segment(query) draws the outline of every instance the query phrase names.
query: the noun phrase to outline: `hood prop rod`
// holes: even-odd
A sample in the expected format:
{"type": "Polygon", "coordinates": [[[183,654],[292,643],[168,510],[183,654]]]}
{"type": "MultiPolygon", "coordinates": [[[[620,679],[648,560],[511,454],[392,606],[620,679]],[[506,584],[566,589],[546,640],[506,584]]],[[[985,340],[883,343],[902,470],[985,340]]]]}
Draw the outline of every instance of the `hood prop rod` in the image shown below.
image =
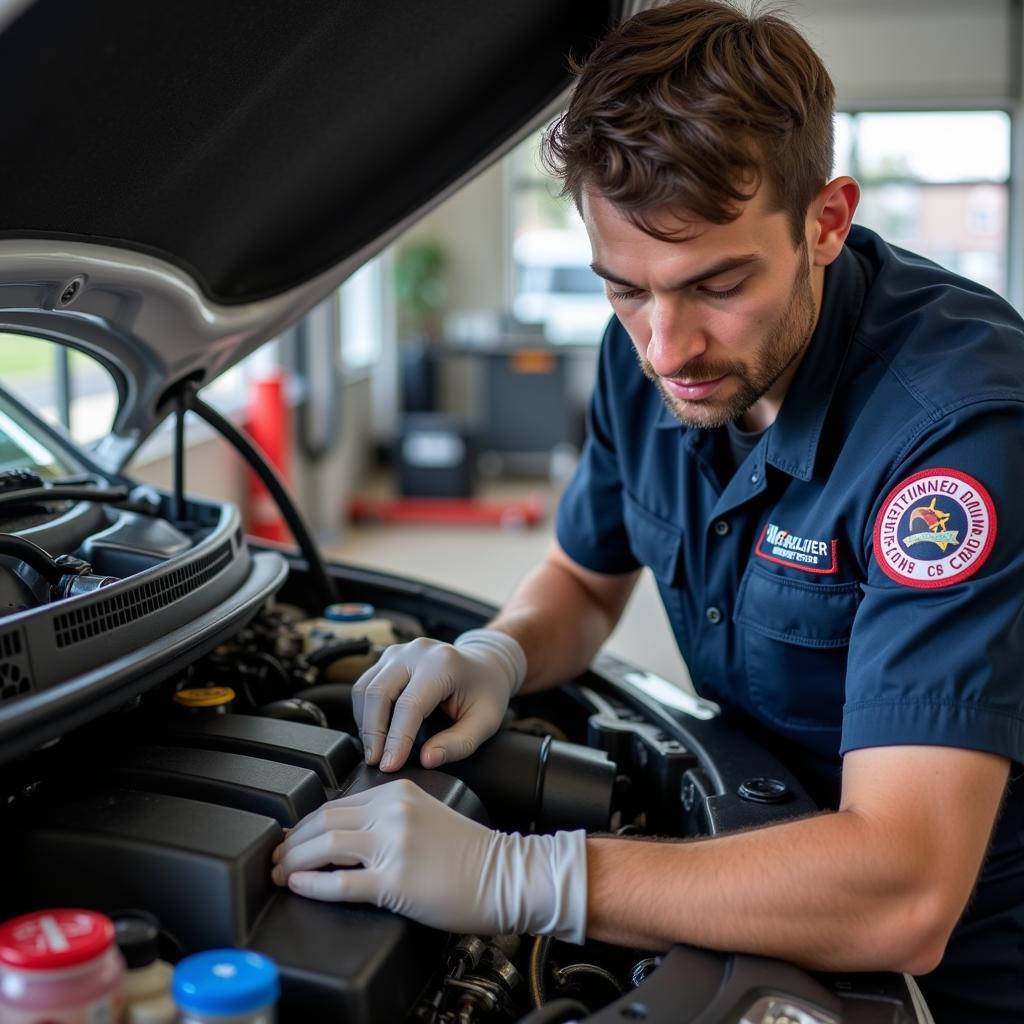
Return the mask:
{"type": "Polygon", "coordinates": [[[175,397],[175,412],[176,416],[175,429],[173,479],[173,494],[172,517],[176,525],[185,521],[185,486],[184,482],[185,472],[185,416],[191,400],[194,399],[195,392],[192,385],[186,381],[175,397]]]}
{"type": "MultiPolygon", "coordinates": [[[[336,601],[335,588],[308,528],[275,470],[255,444],[226,418],[198,397],[193,386],[187,383],[178,394],[179,402],[183,400],[185,406],[216,431],[238,452],[267,488],[291,531],[307,564],[315,596],[321,609],[336,601]]],[[[176,469],[175,484],[176,488],[175,501],[178,502],[177,485],[183,474],[176,469]]],[[[178,447],[183,450],[183,443],[178,443],[178,447]]]]}

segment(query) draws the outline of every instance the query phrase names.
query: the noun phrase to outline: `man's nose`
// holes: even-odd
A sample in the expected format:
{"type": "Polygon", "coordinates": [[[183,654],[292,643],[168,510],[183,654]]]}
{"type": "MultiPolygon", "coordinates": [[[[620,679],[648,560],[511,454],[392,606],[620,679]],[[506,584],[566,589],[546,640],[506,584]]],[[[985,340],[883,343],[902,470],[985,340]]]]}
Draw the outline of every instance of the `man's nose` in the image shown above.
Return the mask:
{"type": "Polygon", "coordinates": [[[702,355],[708,346],[702,326],[674,304],[655,303],[652,311],[650,325],[650,338],[647,349],[647,360],[655,372],[662,377],[673,377],[691,360],[702,355]]]}

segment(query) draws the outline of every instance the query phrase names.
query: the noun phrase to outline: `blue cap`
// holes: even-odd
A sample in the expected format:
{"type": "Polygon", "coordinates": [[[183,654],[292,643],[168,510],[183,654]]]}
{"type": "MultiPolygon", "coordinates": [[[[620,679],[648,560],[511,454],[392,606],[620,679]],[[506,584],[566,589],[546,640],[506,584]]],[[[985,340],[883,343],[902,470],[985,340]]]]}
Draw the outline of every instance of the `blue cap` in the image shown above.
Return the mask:
{"type": "Polygon", "coordinates": [[[372,619],[376,613],[375,607],[368,603],[346,602],[338,603],[327,606],[324,611],[324,617],[331,621],[345,622],[354,621],[364,621],[372,619]]]}
{"type": "Polygon", "coordinates": [[[180,1009],[201,1013],[230,1015],[258,1009],[276,1003],[280,990],[277,966],[271,959],[256,952],[229,948],[207,951],[189,956],[180,961],[174,969],[172,991],[174,1002],[180,1009]]]}

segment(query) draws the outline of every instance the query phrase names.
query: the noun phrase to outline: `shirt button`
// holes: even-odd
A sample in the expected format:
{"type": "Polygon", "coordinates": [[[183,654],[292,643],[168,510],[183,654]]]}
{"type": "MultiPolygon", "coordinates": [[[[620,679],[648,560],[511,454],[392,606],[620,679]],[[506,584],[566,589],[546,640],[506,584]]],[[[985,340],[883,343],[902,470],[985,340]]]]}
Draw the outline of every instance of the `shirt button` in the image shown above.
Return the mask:
{"type": "Polygon", "coordinates": [[[714,532],[719,536],[724,536],[728,534],[730,528],[728,523],[724,520],[716,520],[713,526],[714,532]]]}
{"type": "Polygon", "coordinates": [[[722,613],[716,606],[709,606],[706,611],[706,617],[710,624],[718,624],[722,619],[722,613]]]}
{"type": "Polygon", "coordinates": [[[751,474],[750,481],[753,484],[757,484],[759,480],[759,473],[756,471],[751,474]]]}

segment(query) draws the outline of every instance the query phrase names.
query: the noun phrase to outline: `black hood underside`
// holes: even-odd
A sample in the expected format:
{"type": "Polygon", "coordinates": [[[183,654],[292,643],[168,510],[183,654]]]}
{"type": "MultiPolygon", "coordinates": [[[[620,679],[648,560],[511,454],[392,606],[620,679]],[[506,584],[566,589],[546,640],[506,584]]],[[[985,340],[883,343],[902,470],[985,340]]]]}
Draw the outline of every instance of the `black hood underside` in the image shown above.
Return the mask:
{"type": "Polygon", "coordinates": [[[370,245],[479,165],[553,102],[569,84],[568,56],[582,57],[622,15],[623,0],[307,0],[258,4],[229,0],[89,0],[36,0],[0,36],[0,92],[4,97],[4,157],[0,164],[0,239],[49,239],[106,244],[146,253],[174,263],[193,277],[210,300],[229,305],[268,298],[309,280],[370,245]]]}

